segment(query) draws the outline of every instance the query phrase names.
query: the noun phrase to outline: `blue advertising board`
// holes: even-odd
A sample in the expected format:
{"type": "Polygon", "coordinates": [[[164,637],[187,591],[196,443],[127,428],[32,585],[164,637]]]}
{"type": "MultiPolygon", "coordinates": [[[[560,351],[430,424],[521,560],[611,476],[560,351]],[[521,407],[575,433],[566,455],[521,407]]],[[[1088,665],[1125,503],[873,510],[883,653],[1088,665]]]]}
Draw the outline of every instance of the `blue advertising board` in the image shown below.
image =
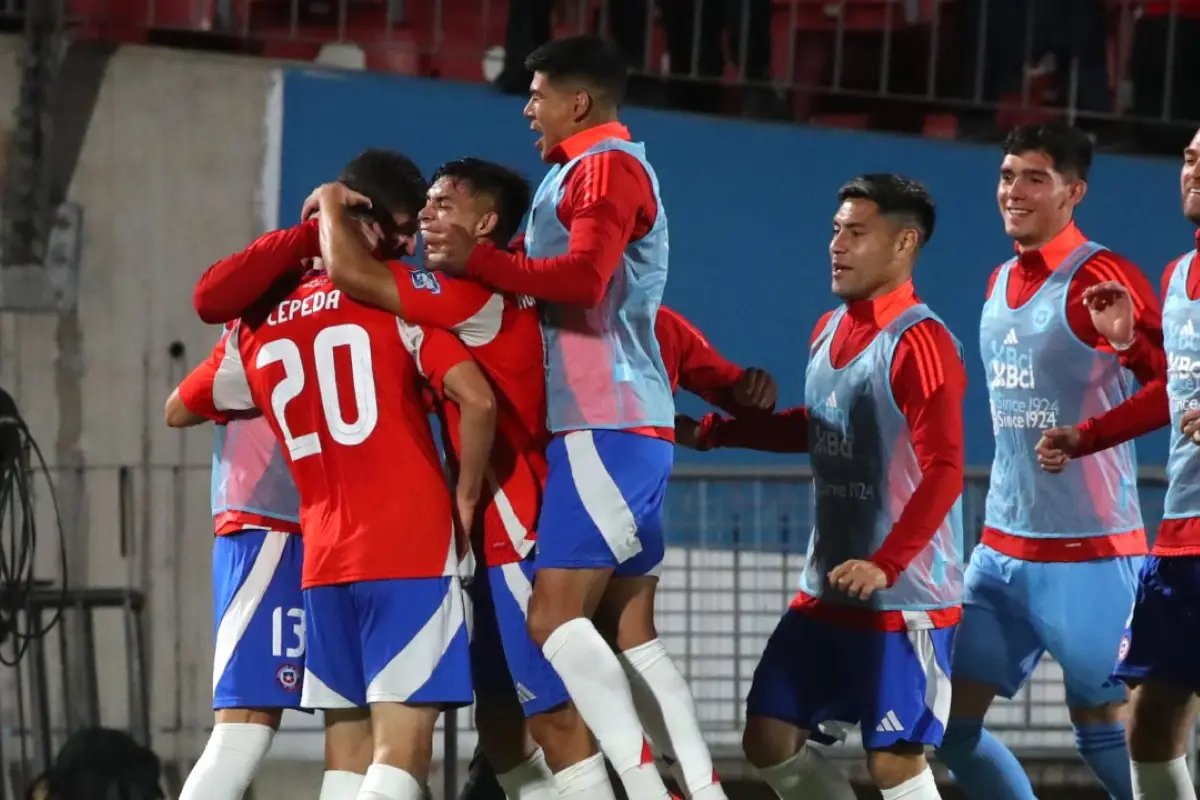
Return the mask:
{"type": "MultiPolygon", "coordinates": [[[[992,443],[984,370],[979,355],[978,322],[989,273],[1014,252],[1003,232],[995,202],[999,149],[890,135],[708,118],[631,108],[622,118],[646,147],[659,176],[671,226],[671,270],[666,301],[693,321],[732,361],[769,368],[780,380],[782,404],[800,404],[808,338],[819,315],[833,306],[827,248],[838,186],[858,173],[896,171],[926,183],[938,203],[937,230],[918,266],[915,281],[919,294],[947,323],[965,346],[969,378],[966,417],[968,463],[990,464],[992,443]]],[[[428,172],[449,159],[470,155],[505,162],[537,183],[544,172],[519,98],[498,95],[487,87],[380,75],[295,69],[284,75],[279,225],[292,224],[312,187],[335,177],[343,164],[366,147],[387,147],[404,151],[428,172]]],[[[1179,215],[1178,166],[1169,161],[1105,155],[1098,157],[1078,220],[1086,234],[1137,261],[1157,286],[1164,264],[1192,244],[1192,227],[1179,215]]],[[[1165,440],[1161,431],[1139,444],[1140,462],[1153,465],[1165,461],[1165,440]]],[[[724,452],[703,457],[725,463],[770,463],[780,458],[756,453],[724,452]]],[[[702,410],[698,401],[680,398],[681,411],[702,410]]]]}

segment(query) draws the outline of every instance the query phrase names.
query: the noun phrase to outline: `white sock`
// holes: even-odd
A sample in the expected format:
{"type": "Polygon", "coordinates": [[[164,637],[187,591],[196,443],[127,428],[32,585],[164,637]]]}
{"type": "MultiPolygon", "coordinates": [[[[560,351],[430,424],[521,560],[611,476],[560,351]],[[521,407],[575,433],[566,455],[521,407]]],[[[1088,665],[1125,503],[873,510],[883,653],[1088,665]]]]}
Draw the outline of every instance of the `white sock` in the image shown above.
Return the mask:
{"type": "Polygon", "coordinates": [[[1171,761],[1165,762],[1131,762],[1133,790],[1135,800],[1196,800],[1197,796],[1191,778],[1185,756],[1181,756],[1171,761]]]}
{"type": "Polygon", "coordinates": [[[685,681],[659,638],[625,651],[619,655],[629,677],[635,706],[652,743],[664,754],[675,762],[671,767],[676,779],[689,795],[700,800],[726,800],[726,796],[716,779],[712,757],[701,734],[693,698],[685,681]]]}
{"type": "Polygon", "coordinates": [[[774,766],[758,770],[759,775],[775,792],[781,800],[808,800],[815,797],[824,800],[856,800],[856,795],[846,776],[833,764],[817,751],[806,745],[790,758],[774,766]]]}
{"type": "Polygon", "coordinates": [[[554,775],[558,798],[582,798],[586,800],[616,800],[608,775],[603,754],[598,753],[566,768],[554,775]]]}
{"type": "Polygon", "coordinates": [[[201,756],[190,773],[180,794],[179,800],[240,800],[251,783],[260,763],[270,747],[275,732],[269,726],[247,723],[217,723],[201,756]]]}
{"type": "Polygon", "coordinates": [[[356,800],[423,800],[423,791],[421,785],[414,776],[402,769],[388,765],[375,763],[370,766],[360,787],[356,800]]]}
{"type": "Polygon", "coordinates": [[[927,765],[923,772],[893,788],[880,790],[883,800],[940,800],[940,796],[932,770],[927,765]]]}
{"type": "Polygon", "coordinates": [[[364,775],[348,771],[338,770],[328,770],[324,772],[318,800],[357,800],[358,793],[365,778],[364,775]]]}
{"type": "Polygon", "coordinates": [[[554,800],[559,796],[555,787],[555,776],[546,763],[543,751],[538,748],[528,759],[510,771],[497,775],[497,780],[508,800],[554,800]]]}
{"type": "Polygon", "coordinates": [[[629,797],[639,800],[656,800],[670,797],[654,763],[643,763],[646,741],[633,702],[629,686],[618,658],[588,619],[576,618],[558,627],[544,643],[543,652],[563,681],[581,716],[596,738],[604,754],[620,777],[629,797]]]}

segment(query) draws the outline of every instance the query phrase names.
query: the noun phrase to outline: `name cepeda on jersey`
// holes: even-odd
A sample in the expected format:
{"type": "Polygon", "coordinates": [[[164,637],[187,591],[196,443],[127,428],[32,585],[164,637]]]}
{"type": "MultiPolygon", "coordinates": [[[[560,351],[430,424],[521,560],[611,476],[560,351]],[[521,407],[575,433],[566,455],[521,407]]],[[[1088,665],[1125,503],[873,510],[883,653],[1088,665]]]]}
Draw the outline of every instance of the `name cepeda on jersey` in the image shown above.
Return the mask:
{"type": "Polygon", "coordinates": [[[294,299],[282,301],[269,316],[266,321],[268,325],[277,325],[288,321],[298,316],[305,317],[327,309],[338,309],[340,301],[341,293],[338,289],[330,289],[326,291],[317,292],[300,299],[294,299]]]}

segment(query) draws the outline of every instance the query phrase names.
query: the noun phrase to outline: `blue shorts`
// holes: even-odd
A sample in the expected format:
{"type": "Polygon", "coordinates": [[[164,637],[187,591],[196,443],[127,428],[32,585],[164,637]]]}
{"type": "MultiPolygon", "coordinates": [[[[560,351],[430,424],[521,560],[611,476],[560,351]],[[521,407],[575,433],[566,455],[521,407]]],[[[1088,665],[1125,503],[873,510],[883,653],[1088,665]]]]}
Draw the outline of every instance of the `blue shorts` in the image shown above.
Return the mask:
{"type": "Polygon", "coordinates": [[[1127,618],[1133,605],[1141,556],[1118,557],[1082,562],[1032,562],[1004,555],[983,544],[973,550],[965,576],[964,614],[954,653],[954,674],[963,678],[996,686],[1003,697],[1012,698],[1029,679],[1044,652],[1053,656],[1062,667],[1068,706],[1075,708],[1095,707],[1126,699],[1125,687],[1111,675],[1127,618]]]}
{"type": "Polygon", "coordinates": [[[461,583],[457,576],[369,581],[305,589],[304,600],[308,626],[308,650],[303,698],[304,707],[318,709],[360,707],[367,704],[389,702],[417,705],[431,704],[451,708],[470,704],[473,698],[466,605],[461,583]]]}
{"type": "Polygon", "coordinates": [[[299,708],[306,649],[304,612],[301,591],[302,567],[302,540],[299,535],[259,529],[251,529],[215,538],[213,553],[214,645],[213,708],[299,708]]]}
{"type": "Polygon", "coordinates": [[[822,723],[835,721],[861,725],[863,746],[869,750],[883,749],[902,741],[938,746],[943,738],[950,705],[950,657],[956,628],[894,632],[841,627],[791,609],[782,616],[770,638],[754,674],[747,702],[747,717],[763,717],[781,720],[808,732],[811,740],[830,745],[834,740],[820,731],[822,723]]]}
{"type": "Polygon", "coordinates": [[[1134,606],[1118,650],[1114,677],[1132,685],[1147,679],[1159,680],[1186,688],[1194,692],[1200,692],[1200,638],[1197,634],[1200,626],[1200,556],[1176,556],[1168,557],[1148,556],[1143,566],[1134,606]]]}
{"type": "Polygon", "coordinates": [[[673,463],[673,443],[626,431],[604,430],[584,430],[555,437],[547,449],[548,475],[538,527],[537,568],[575,569],[615,568],[615,576],[632,577],[658,574],[662,566],[664,547],[662,510],[673,463]]]}
{"type": "Polygon", "coordinates": [[[473,584],[474,626],[471,648],[476,688],[481,692],[516,693],[526,717],[542,713],[569,702],[566,688],[538,645],[530,637],[526,625],[534,571],[533,557],[501,566],[482,567],[473,584]]]}

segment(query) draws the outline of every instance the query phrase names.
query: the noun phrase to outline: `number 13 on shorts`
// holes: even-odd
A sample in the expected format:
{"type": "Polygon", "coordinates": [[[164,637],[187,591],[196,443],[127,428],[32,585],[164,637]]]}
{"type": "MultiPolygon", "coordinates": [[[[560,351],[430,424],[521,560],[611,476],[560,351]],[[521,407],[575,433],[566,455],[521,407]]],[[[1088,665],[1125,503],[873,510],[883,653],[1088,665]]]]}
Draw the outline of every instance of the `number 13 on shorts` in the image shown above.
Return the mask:
{"type": "Polygon", "coordinates": [[[278,658],[285,657],[291,659],[298,659],[303,658],[305,651],[305,620],[303,608],[291,608],[286,610],[282,607],[276,607],[272,613],[272,656],[278,658]]]}

